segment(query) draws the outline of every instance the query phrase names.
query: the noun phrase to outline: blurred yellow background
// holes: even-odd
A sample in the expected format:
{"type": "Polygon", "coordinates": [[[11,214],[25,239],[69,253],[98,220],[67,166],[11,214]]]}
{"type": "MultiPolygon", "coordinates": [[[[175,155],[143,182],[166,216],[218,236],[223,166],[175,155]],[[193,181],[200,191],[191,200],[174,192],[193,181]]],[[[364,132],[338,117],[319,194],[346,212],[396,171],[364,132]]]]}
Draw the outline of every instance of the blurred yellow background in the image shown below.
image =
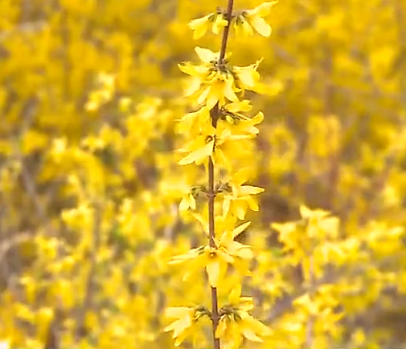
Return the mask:
{"type": "MultiPolygon", "coordinates": [[[[195,45],[219,51],[220,39],[212,33],[195,42],[187,23],[227,5],[225,1],[173,0],[0,0],[0,340],[9,340],[13,348],[98,348],[153,349],[174,347],[170,335],[162,332],[165,322],[161,314],[165,306],[187,302],[209,302],[209,291],[203,280],[182,284],[180,272],[167,265],[169,258],[202,241],[200,225],[179,215],[178,204],[196,170],[179,167],[176,150],[183,143],[176,134],[175,121],[191,110],[182,92],[186,82],[177,65],[184,61],[196,61],[195,45]],[[101,102],[94,107],[88,105],[92,96],[101,102]]],[[[300,267],[277,270],[281,245],[270,223],[299,219],[299,204],[330,211],[341,220],[338,240],[356,244],[360,255],[351,257],[332,284],[353,285],[353,290],[337,288],[330,293],[346,314],[338,326],[316,330],[315,348],[399,348],[406,343],[406,247],[404,235],[391,235],[390,229],[406,223],[406,0],[280,0],[267,20],[273,30],[271,37],[236,38],[233,31],[229,40],[230,64],[247,65],[263,58],[258,70],[266,87],[261,95],[249,95],[256,110],[263,110],[265,117],[252,158],[256,184],[266,189],[260,196],[260,212],[248,216],[255,226],[247,238],[259,252],[257,273],[246,285],[257,301],[257,315],[276,331],[268,342],[245,348],[303,348],[306,320],[293,309],[283,307],[303,284],[300,267]],[[273,284],[278,277],[283,277],[281,284],[273,284]],[[364,249],[364,241],[374,242],[364,249]]],[[[260,5],[261,0],[235,0],[236,11],[260,5]]],[[[206,348],[205,339],[195,348],[206,348]]],[[[193,348],[186,341],[182,348],[193,348]]]]}

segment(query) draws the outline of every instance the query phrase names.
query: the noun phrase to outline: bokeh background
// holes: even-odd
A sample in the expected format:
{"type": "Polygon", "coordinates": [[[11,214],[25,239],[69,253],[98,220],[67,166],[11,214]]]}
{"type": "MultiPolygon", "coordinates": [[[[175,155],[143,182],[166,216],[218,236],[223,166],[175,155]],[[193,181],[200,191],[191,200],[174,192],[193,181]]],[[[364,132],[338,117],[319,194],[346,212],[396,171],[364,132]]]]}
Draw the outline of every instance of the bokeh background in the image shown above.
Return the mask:
{"type": "MultiPolygon", "coordinates": [[[[162,314],[165,307],[209,302],[209,290],[202,274],[201,281],[182,282],[182,271],[167,265],[171,257],[199,244],[203,238],[199,224],[178,213],[180,198],[199,170],[177,166],[182,139],[176,135],[176,120],[191,109],[182,93],[186,81],[176,65],[183,61],[196,61],[195,45],[219,51],[219,37],[210,34],[195,42],[186,23],[226,6],[224,0],[0,0],[0,340],[9,341],[12,348],[98,348],[153,349],[174,347],[171,336],[161,330],[167,323],[162,314]]],[[[260,196],[260,212],[248,214],[253,226],[243,237],[253,245],[257,256],[252,277],[244,281],[244,293],[255,296],[255,314],[275,331],[263,344],[246,343],[246,348],[304,348],[308,340],[307,330],[311,322],[313,348],[401,348],[406,346],[406,239],[396,228],[406,223],[406,2],[402,0],[280,0],[267,19],[274,29],[271,37],[236,38],[232,33],[229,46],[232,64],[247,65],[264,58],[258,69],[267,88],[263,95],[249,95],[254,106],[266,114],[251,161],[257,178],[251,182],[266,189],[260,196]],[[319,285],[332,301],[323,307],[346,314],[335,323],[325,320],[322,306],[312,313],[291,302],[310,290],[304,282],[300,266],[290,266],[272,223],[299,220],[299,204],[330,211],[340,219],[340,232],[332,243],[349,247],[339,269],[325,263],[319,285]]],[[[260,4],[261,0],[235,0],[236,9],[250,9],[260,4]]],[[[195,348],[206,348],[205,338],[195,348]]],[[[180,347],[192,349],[192,343],[186,342],[180,347]]]]}

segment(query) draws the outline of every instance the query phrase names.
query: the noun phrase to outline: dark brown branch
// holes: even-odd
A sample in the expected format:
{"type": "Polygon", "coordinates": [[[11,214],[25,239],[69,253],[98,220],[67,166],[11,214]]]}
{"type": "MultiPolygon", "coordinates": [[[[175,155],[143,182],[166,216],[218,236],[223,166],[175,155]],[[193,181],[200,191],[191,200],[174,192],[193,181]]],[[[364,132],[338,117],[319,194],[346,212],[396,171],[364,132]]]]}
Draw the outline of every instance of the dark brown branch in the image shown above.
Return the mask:
{"type": "MultiPolygon", "coordinates": [[[[209,160],[208,173],[209,186],[208,199],[209,221],[209,241],[210,247],[215,247],[215,230],[214,221],[215,223],[214,206],[215,195],[214,188],[214,166],[212,158],[210,156],[209,160]]],[[[214,349],[220,349],[220,343],[219,339],[215,335],[216,329],[218,325],[219,320],[218,309],[218,303],[217,288],[211,287],[212,314],[213,330],[213,339],[214,349]]],[[[212,121],[216,121],[212,123],[215,128],[218,120],[213,118],[212,121]]],[[[217,112],[218,114],[218,107],[216,107],[217,112]]]]}
{"type": "Polygon", "coordinates": [[[230,0],[228,1],[227,12],[227,18],[228,23],[223,32],[221,47],[219,59],[219,63],[221,64],[224,59],[226,51],[229,33],[230,29],[230,25],[232,18],[232,14],[233,10],[234,0],[230,0]]]}
{"type": "MultiPolygon", "coordinates": [[[[209,230],[209,243],[211,247],[215,247],[215,221],[214,202],[215,198],[214,179],[214,164],[211,156],[208,165],[208,196],[209,230]]],[[[212,313],[213,331],[213,343],[214,349],[220,349],[220,340],[215,335],[216,330],[219,321],[217,288],[211,286],[212,313]]],[[[226,51],[232,16],[233,6],[234,0],[228,0],[227,13],[227,19],[228,23],[223,32],[218,64],[221,66],[224,60],[226,51]]],[[[211,118],[213,127],[216,128],[220,113],[218,104],[211,110],[211,118]]]]}

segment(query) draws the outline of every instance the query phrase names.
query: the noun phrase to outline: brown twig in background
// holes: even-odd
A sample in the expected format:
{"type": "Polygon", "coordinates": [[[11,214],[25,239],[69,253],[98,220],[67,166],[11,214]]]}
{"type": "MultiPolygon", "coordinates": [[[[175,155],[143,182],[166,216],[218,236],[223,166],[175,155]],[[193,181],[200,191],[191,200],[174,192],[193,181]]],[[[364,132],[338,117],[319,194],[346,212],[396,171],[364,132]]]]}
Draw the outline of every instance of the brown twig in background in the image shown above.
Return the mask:
{"type": "Polygon", "coordinates": [[[58,332],[60,328],[60,323],[62,315],[61,316],[61,312],[57,307],[53,319],[49,325],[45,340],[44,346],[43,349],[59,349],[59,336],[58,332]]]}
{"type": "Polygon", "coordinates": [[[95,203],[94,208],[93,232],[92,235],[92,245],[90,248],[90,266],[86,282],[84,299],[83,302],[82,307],[79,311],[77,319],[76,333],[75,336],[76,342],[78,342],[87,335],[87,330],[85,324],[86,315],[93,307],[93,302],[95,287],[95,280],[97,264],[97,254],[100,246],[101,240],[101,233],[102,211],[99,203],[95,203]]]}
{"type": "MultiPolygon", "coordinates": [[[[306,338],[305,342],[306,348],[312,348],[313,344],[313,338],[314,328],[315,316],[312,314],[310,314],[306,325],[306,338]]],[[[309,292],[308,290],[309,294],[311,300],[313,301],[315,283],[316,283],[314,272],[314,258],[311,254],[308,258],[309,258],[309,285],[310,283],[309,292]]]]}
{"type": "Polygon", "coordinates": [[[1,31],[0,34],[0,41],[6,39],[10,36],[14,34],[24,34],[28,33],[30,34],[34,32],[38,32],[44,29],[45,29],[48,24],[46,21],[42,20],[37,20],[39,21],[34,21],[30,22],[28,21],[15,26],[8,30],[1,31]]]}
{"type": "Polygon", "coordinates": [[[29,241],[29,240],[33,239],[33,235],[29,233],[20,233],[15,236],[11,237],[4,241],[0,241],[0,263],[1,265],[3,263],[3,259],[11,248],[23,242],[29,241]]]}

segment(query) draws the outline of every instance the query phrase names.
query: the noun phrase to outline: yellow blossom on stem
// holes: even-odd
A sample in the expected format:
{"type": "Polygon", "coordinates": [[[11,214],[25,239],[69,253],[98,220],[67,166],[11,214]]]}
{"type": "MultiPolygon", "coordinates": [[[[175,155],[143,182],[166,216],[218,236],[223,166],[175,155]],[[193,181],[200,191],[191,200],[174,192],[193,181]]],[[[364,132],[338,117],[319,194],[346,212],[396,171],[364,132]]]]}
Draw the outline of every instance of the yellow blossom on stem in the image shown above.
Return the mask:
{"type": "Polygon", "coordinates": [[[195,40],[200,38],[208,31],[211,25],[214,34],[219,34],[222,28],[228,25],[228,21],[224,17],[223,13],[212,13],[208,15],[201,18],[196,19],[189,22],[189,27],[195,32],[193,37],[195,40]]]}
{"type": "Polygon", "coordinates": [[[201,186],[192,186],[185,192],[180,203],[179,208],[180,211],[185,211],[189,209],[190,208],[193,210],[197,209],[196,208],[196,200],[200,193],[204,188],[201,186]]]}
{"type": "MultiPolygon", "coordinates": [[[[196,210],[196,197],[201,191],[207,199],[207,214],[191,213],[202,224],[204,232],[209,240],[207,244],[190,250],[185,254],[173,257],[169,264],[178,264],[187,265],[184,279],[205,268],[211,288],[213,349],[227,348],[232,349],[236,348],[241,344],[244,337],[254,341],[262,341],[261,337],[269,334],[269,329],[247,312],[253,308],[252,297],[241,297],[241,286],[237,285],[229,296],[229,303],[218,310],[218,302],[217,289],[229,266],[233,266],[237,276],[249,274],[248,262],[253,258],[252,247],[234,240],[251,225],[249,221],[239,225],[236,221],[244,219],[247,209],[258,210],[258,203],[253,195],[263,192],[262,188],[246,185],[250,172],[246,167],[235,172],[236,168],[241,167],[240,160],[245,161],[252,145],[251,140],[260,132],[256,126],[264,120],[262,111],[251,117],[243,114],[252,110],[249,100],[239,100],[246,90],[258,91],[260,76],[257,70],[261,59],[254,64],[243,67],[229,65],[227,50],[228,35],[231,27],[250,35],[256,32],[269,37],[272,28],[262,18],[268,15],[273,3],[265,3],[252,10],[243,11],[236,14],[233,11],[234,0],[229,0],[226,11],[221,10],[190,22],[189,26],[194,32],[194,39],[201,38],[210,28],[214,34],[219,34],[224,27],[220,52],[214,52],[206,48],[196,47],[195,50],[201,62],[195,65],[189,62],[179,65],[180,70],[191,77],[185,93],[199,109],[185,115],[179,120],[177,131],[187,137],[188,141],[179,151],[187,154],[179,161],[179,165],[198,164],[205,164],[208,182],[207,186],[195,186],[190,190],[184,192],[179,207],[180,211],[196,210]],[[227,182],[216,182],[215,175],[224,171],[232,178],[227,182]]],[[[177,345],[183,340],[188,329],[192,327],[193,310],[183,307],[181,312],[175,315],[179,319],[168,327],[173,330],[177,345]]]]}
{"type": "Polygon", "coordinates": [[[252,310],[253,306],[251,297],[241,297],[241,286],[237,285],[235,289],[230,294],[228,298],[229,303],[221,308],[219,312],[220,316],[220,320],[215,335],[223,341],[223,348],[232,349],[238,348],[241,344],[243,337],[249,340],[259,342],[263,341],[262,337],[269,335],[271,331],[269,328],[259,321],[249,315],[248,311],[252,310]]]}
{"type": "Polygon", "coordinates": [[[181,149],[179,151],[185,152],[189,152],[189,154],[178,162],[182,165],[192,164],[194,162],[198,165],[202,164],[208,157],[212,155],[214,148],[214,144],[215,140],[214,136],[210,135],[198,135],[195,139],[188,143],[181,149]]]}
{"type": "MultiPolygon", "coordinates": [[[[230,128],[224,127],[224,124],[220,124],[216,130],[217,134],[215,141],[215,146],[213,155],[212,159],[214,164],[220,165],[230,170],[231,170],[231,164],[230,159],[232,159],[232,156],[240,147],[243,143],[241,142],[252,138],[253,136],[249,134],[232,134],[230,128]]],[[[242,149],[241,153],[244,151],[242,149]]]]}
{"type": "Polygon", "coordinates": [[[206,308],[202,307],[170,307],[165,310],[165,316],[169,318],[176,318],[176,320],[169,325],[163,330],[166,332],[173,331],[173,338],[175,338],[175,346],[179,346],[187,337],[193,335],[193,332],[196,331],[196,326],[197,322],[201,317],[206,316],[210,316],[210,312],[206,308]]]}
{"type": "Polygon", "coordinates": [[[258,112],[255,116],[251,118],[244,115],[242,112],[246,112],[251,110],[252,108],[248,99],[240,102],[234,103],[229,103],[222,107],[220,111],[222,120],[224,120],[231,124],[229,127],[233,134],[246,134],[257,135],[260,131],[254,126],[260,123],[264,120],[264,116],[262,112],[258,112]]]}
{"type": "Polygon", "coordinates": [[[212,23],[214,18],[214,14],[213,13],[206,16],[190,21],[188,25],[194,31],[194,35],[193,37],[195,40],[198,39],[204,35],[207,31],[212,23]]]}
{"type": "Polygon", "coordinates": [[[247,209],[249,208],[254,211],[258,211],[258,204],[256,199],[252,196],[260,193],[264,191],[263,188],[247,185],[243,185],[248,179],[250,171],[251,170],[247,168],[243,168],[235,173],[231,180],[228,182],[229,190],[224,190],[223,211],[223,217],[230,213],[234,215],[240,219],[244,219],[247,209]]]}
{"type": "Polygon", "coordinates": [[[246,120],[242,120],[236,123],[231,129],[233,133],[243,134],[246,133],[252,135],[257,135],[259,132],[258,128],[254,126],[259,124],[264,120],[264,116],[262,112],[258,112],[253,118],[246,120]]]}
{"type": "Polygon", "coordinates": [[[212,28],[212,32],[217,35],[227,26],[228,22],[224,17],[225,16],[221,13],[219,13],[216,15],[216,19],[214,21],[212,28]]]}
{"type": "Polygon", "coordinates": [[[240,90],[234,86],[234,81],[233,77],[229,74],[217,73],[210,85],[205,88],[197,98],[197,102],[200,104],[205,103],[207,107],[211,109],[218,103],[223,106],[227,100],[234,102],[238,102],[238,98],[235,93],[240,90]]]}
{"type": "Polygon", "coordinates": [[[248,66],[241,67],[235,66],[233,68],[233,72],[237,79],[237,85],[243,93],[246,89],[247,90],[255,91],[256,86],[260,79],[260,75],[257,71],[257,69],[262,60],[262,59],[253,64],[248,66]]]}
{"type": "Polygon", "coordinates": [[[196,47],[195,50],[200,60],[204,63],[208,65],[218,62],[219,52],[214,52],[208,49],[199,47],[196,47]]]}
{"type": "Polygon", "coordinates": [[[188,268],[183,278],[186,279],[199,270],[205,268],[208,275],[210,285],[213,287],[217,287],[219,280],[223,278],[227,270],[228,263],[233,263],[234,259],[228,252],[223,249],[219,249],[208,246],[201,246],[198,248],[190,250],[187,254],[174,257],[170,264],[176,264],[188,262],[188,268]]]}
{"type": "Polygon", "coordinates": [[[251,10],[247,10],[243,12],[243,16],[252,28],[258,33],[263,36],[268,37],[271,35],[272,29],[270,25],[266,23],[266,21],[262,18],[269,15],[271,9],[278,1],[273,1],[271,2],[266,2],[251,10]]]}
{"type": "MultiPolygon", "coordinates": [[[[197,47],[195,50],[203,64],[199,65],[194,65],[189,62],[179,65],[181,71],[191,76],[192,80],[185,92],[186,96],[195,96],[197,104],[205,104],[206,108],[210,110],[218,103],[223,106],[226,101],[239,102],[236,93],[240,92],[240,88],[236,86],[233,75],[233,71],[229,68],[225,62],[218,63],[218,53],[213,52],[209,49],[197,47]]],[[[235,73],[240,75],[248,81],[245,76],[250,74],[253,75],[252,71],[256,69],[255,65],[248,66],[245,73],[244,67],[239,67],[235,73]]],[[[245,86],[242,82],[242,87],[249,89],[249,85],[245,86]]]]}
{"type": "Polygon", "coordinates": [[[192,193],[190,192],[183,197],[180,203],[179,208],[180,211],[185,211],[189,209],[190,208],[194,210],[195,208],[196,210],[196,201],[192,193]]]}
{"type": "Polygon", "coordinates": [[[238,242],[234,240],[237,236],[243,232],[252,222],[247,222],[230,231],[224,231],[221,235],[218,246],[227,250],[230,255],[242,258],[243,259],[249,259],[253,258],[253,255],[251,247],[238,242]]]}
{"type": "Polygon", "coordinates": [[[195,136],[199,134],[202,130],[202,125],[206,125],[209,124],[210,115],[210,111],[207,107],[203,107],[198,110],[194,112],[188,113],[178,120],[177,128],[177,132],[187,135],[195,136]]]}
{"type": "MultiPolygon", "coordinates": [[[[205,268],[209,278],[209,281],[212,287],[217,287],[218,283],[224,276],[227,270],[228,264],[235,265],[239,270],[242,263],[236,264],[236,259],[251,259],[253,256],[250,246],[234,241],[234,238],[244,231],[249,226],[250,222],[247,222],[232,230],[224,231],[220,238],[215,240],[216,244],[216,247],[205,246],[201,246],[195,249],[191,249],[187,254],[176,256],[168,264],[178,264],[188,262],[188,268],[183,278],[186,279],[199,270],[205,268]]],[[[198,216],[200,222],[208,229],[208,224],[202,218],[198,216]]],[[[223,223],[225,222],[219,222],[218,226],[223,223]]],[[[245,269],[243,274],[246,274],[245,269]]]]}
{"type": "Polygon", "coordinates": [[[237,15],[233,23],[236,34],[240,36],[252,36],[254,33],[254,31],[252,27],[244,16],[242,14],[238,16],[237,15]]]}
{"type": "Polygon", "coordinates": [[[198,165],[203,164],[206,159],[210,156],[212,156],[213,161],[228,168],[230,167],[229,159],[235,151],[235,146],[239,141],[252,138],[252,135],[242,134],[243,135],[233,134],[229,128],[220,126],[215,129],[211,124],[207,124],[200,135],[196,136],[193,140],[189,142],[178,151],[190,153],[178,162],[181,165],[185,165],[195,163],[198,165]]]}
{"type": "Polygon", "coordinates": [[[226,111],[233,114],[240,115],[241,118],[248,118],[241,114],[239,113],[242,112],[247,112],[251,110],[252,108],[251,102],[248,100],[244,100],[234,103],[230,103],[226,105],[223,107],[225,111],[226,111]]]}

